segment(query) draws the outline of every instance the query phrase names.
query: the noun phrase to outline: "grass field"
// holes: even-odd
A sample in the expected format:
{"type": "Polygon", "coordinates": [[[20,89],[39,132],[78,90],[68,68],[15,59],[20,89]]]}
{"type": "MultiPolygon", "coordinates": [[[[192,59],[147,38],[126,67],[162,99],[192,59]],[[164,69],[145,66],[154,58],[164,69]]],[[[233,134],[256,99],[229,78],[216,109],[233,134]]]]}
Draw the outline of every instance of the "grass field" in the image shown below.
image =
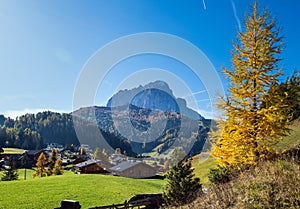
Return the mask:
{"type": "MultiPolygon", "coordinates": [[[[0,209],[38,209],[59,207],[61,200],[65,199],[78,200],[83,208],[92,207],[116,203],[121,203],[129,199],[136,194],[141,193],[160,193],[165,183],[163,180],[139,179],[131,179],[119,177],[100,175],[80,175],[69,172],[61,176],[57,176],[32,179],[33,170],[27,170],[28,181],[22,180],[7,182],[0,182],[0,209]]],[[[24,169],[18,173],[21,180],[23,179],[24,169]]]]}
{"type": "Polygon", "coordinates": [[[3,148],[4,152],[2,153],[7,154],[22,154],[27,150],[15,148],[3,148]]]}
{"type": "Polygon", "coordinates": [[[200,178],[200,181],[204,188],[209,186],[209,182],[208,175],[211,168],[215,168],[217,165],[215,161],[212,157],[210,157],[208,153],[201,153],[201,154],[194,157],[193,158],[192,165],[195,170],[194,171],[195,175],[200,178]]]}

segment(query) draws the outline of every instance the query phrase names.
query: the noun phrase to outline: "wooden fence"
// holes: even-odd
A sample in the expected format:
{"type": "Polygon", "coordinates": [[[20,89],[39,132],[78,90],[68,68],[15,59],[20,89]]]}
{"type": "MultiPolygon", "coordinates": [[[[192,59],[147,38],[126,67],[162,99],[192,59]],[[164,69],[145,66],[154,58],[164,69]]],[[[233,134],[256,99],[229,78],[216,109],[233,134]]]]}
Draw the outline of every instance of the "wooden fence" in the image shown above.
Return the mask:
{"type": "Polygon", "coordinates": [[[148,198],[141,200],[127,202],[126,200],[123,204],[115,204],[104,206],[102,206],[90,208],[88,209],[159,209],[162,204],[162,202],[161,201],[157,201],[150,198],[148,198]]]}
{"type": "MultiPolygon", "coordinates": [[[[163,203],[163,199],[159,195],[155,197],[148,197],[143,199],[139,199],[135,200],[135,199],[127,201],[121,204],[115,204],[103,206],[99,206],[90,208],[88,209],[158,209],[162,207],[163,203]]],[[[55,208],[56,209],[80,209],[81,207],[78,201],[68,200],[63,200],[61,203],[61,207],[55,208]]]]}

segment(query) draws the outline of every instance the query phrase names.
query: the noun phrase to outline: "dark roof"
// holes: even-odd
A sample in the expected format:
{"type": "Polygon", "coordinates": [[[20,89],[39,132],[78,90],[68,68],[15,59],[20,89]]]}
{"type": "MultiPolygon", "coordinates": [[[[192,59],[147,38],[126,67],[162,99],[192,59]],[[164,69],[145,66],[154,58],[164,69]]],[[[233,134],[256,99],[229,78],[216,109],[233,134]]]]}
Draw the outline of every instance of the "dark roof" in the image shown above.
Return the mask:
{"type": "Polygon", "coordinates": [[[40,153],[44,150],[26,150],[28,151],[24,152],[25,153],[28,155],[35,155],[40,153]]]}
{"type": "Polygon", "coordinates": [[[74,165],[76,166],[74,167],[83,167],[93,164],[102,162],[100,161],[102,160],[97,160],[91,159],[92,160],[88,160],[74,165]]]}
{"type": "Polygon", "coordinates": [[[140,161],[125,161],[115,166],[110,168],[109,170],[114,171],[121,172],[126,170],[139,164],[143,162],[140,161]]]}

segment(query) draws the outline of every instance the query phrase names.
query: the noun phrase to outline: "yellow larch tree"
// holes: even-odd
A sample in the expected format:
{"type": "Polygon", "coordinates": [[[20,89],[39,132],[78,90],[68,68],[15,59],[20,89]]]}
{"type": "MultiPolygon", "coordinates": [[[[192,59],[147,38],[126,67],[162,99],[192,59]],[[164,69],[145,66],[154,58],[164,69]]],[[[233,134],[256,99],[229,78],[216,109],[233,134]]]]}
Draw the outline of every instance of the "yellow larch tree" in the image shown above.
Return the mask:
{"type": "Polygon", "coordinates": [[[284,135],[288,130],[289,118],[290,116],[283,111],[285,107],[280,101],[285,98],[279,98],[281,94],[268,94],[271,85],[276,82],[281,73],[278,64],[281,59],[280,54],[283,48],[282,38],[279,33],[279,29],[267,10],[259,13],[256,1],[253,5],[251,13],[246,16],[244,29],[238,33],[237,40],[234,44],[234,48],[232,52],[232,65],[231,69],[222,69],[230,82],[229,87],[229,92],[226,98],[222,98],[218,105],[224,114],[218,125],[218,130],[212,148],[212,154],[220,165],[225,166],[233,166],[238,167],[256,164],[259,159],[263,157],[271,151],[272,144],[276,143],[277,139],[284,135]],[[268,105],[262,105],[267,103],[268,105]]]}

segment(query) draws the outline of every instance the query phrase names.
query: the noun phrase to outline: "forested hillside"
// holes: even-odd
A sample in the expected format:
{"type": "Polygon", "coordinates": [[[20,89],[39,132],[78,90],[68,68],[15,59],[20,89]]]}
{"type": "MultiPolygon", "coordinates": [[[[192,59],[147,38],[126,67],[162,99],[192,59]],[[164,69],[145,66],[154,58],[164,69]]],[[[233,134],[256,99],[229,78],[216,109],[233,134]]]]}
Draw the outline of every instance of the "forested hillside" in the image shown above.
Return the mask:
{"type": "Polygon", "coordinates": [[[7,118],[0,116],[0,147],[13,147],[25,149],[39,149],[46,146],[47,143],[58,143],[65,146],[78,145],[81,143],[86,143],[94,146],[93,142],[98,136],[94,133],[88,130],[93,126],[98,126],[107,143],[114,149],[118,148],[130,155],[133,155],[148,152],[154,152],[161,153],[169,149],[180,134],[180,140],[189,140],[192,134],[197,134],[195,144],[188,155],[194,155],[200,152],[205,142],[211,121],[203,119],[196,121],[178,113],[141,108],[131,105],[129,113],[131,125],[139,131],[140,135],[136,136],[133,135],[123,136],[117,131],[123,128],[124,124],[119,121],[123,121],[128,113],[122,106],[114,109],[114,113],[119,118],[117,122],[113,120],[111,107],[90,107],[82,108],[72,114],[62,113],[63,114],[48,111],[35,114],[26,114],[15,119],[7,118]],[[144,138],[147,131],[151,126],[160,125],[166,118],[167,120],[164,130],[160,133],[156,133],[160,136],[156,140],[149,139],[149,142],[145,141],[141,142],[133,140],[133,137],[144,138]],[[86,140],[80,142],[74,129],[73,117],[76,117],[80,123],[81,129],[83,129],[86,140]],[[189,129],[196,124],[199,133],[192,133],[189,129]],[[185,130],[185,135],[181,130],[185,130]],[[185,123],[181,123],[184,119],[185,123]]]}
{"type": "Polygon", "coordinates": [[[18,117],[14,120],[10,118],[5,118],[2,114],[0,122],[2,126],[0,128],[0,146],[5,147],[16,147],[26,149],[39,149],[43,147],[48,143],[54,142],[66,145],[79,145],[75,132],[73,127],[72,116],[68,114],[63,114],[47,111],[34,114],[28,114],[18,117]]]}

